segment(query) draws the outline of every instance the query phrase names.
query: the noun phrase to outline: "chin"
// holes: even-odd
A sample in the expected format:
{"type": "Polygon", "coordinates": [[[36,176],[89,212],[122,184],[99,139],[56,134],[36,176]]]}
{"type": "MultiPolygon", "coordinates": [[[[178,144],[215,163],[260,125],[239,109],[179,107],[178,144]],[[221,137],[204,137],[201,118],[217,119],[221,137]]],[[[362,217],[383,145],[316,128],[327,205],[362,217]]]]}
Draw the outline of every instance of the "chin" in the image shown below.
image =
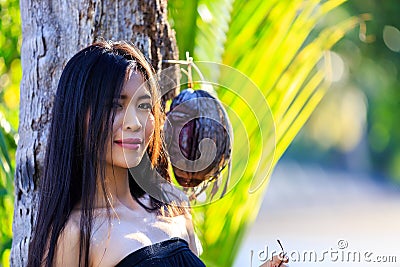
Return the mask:
{"type": "Polygon", "coordinates": [[[140,160],[138,160],[134,162],[128,162],[130,163],[126,164],[126,168],[128,169],[133,168],[138,166],[140,162],[140,160]]]}
{"type": "Polygon", "coordinates": [[[128,156],[128,154],[126,157],[119,155],[113,158],[112,163],[113,166],[123,168],[130,169],[128,168],[133,168],[137,166],[138,166],[142,159],[143,155],[141,153],[140,155],[136,154],[137,155],[132,155],[128,156]]]}
{"type": "Polygon", "coordinates": [[[137,167],[140,163],[142,159],[142,157],[139,158],[131,159],[128,160],[128,158],[124,163],[124,164],[128,169],[131,168],[137,167]]]}

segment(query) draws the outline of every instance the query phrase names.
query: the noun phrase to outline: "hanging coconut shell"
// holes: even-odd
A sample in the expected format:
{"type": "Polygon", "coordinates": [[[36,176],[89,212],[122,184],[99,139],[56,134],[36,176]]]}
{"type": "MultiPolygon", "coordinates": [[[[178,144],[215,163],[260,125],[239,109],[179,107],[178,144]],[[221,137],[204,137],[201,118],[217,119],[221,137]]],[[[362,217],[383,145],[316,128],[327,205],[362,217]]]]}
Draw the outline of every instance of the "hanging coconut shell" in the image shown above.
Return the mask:
{"type": "Polygon", "coordinates": [[[167,150],[169,154],[175,177],[180,185],[186,187],[195,187],[204,181],[208,181],[218,178],[221,172],[229,162],[231,157],[232,135],[231,126],[225,111],[221,103],[207,92],[203,90],[196,90],[188,89],[182,91],[173,100],[170,107],[164,127],[167,150]]]}

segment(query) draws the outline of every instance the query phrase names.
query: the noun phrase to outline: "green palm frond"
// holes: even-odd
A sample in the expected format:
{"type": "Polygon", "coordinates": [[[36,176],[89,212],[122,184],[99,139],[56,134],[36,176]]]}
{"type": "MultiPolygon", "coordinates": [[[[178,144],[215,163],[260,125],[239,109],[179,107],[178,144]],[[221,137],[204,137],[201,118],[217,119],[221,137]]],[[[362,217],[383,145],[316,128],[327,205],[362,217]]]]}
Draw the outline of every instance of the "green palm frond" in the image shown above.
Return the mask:
{"type": "MultiPolygon", "coordinates": [[[[13,199],[13,180],[14,170],[13,166],[14,162],[12,162],[10,154],[10,149],[15,150],[15,144],[11,136],[5,131],[0,124],[0,217],[2,218],[2,222],[0,226],[0,255],[4,257],[1,259],[0,257],[0,267],[2,263],[8,266],[8,258],[3,256],[4,254],[5,251],[9,251],[11,247],[12,235],[11,223],[12,223],[13,199]],[[10,145],[13,147],[10,147],[9,143],[13,143],[10,145]]],[[[0,115],[0,119],[3,119],[0,115]]]]}
{"type": "Polygon", "coordinates": [[[199,0],[197,9],[199,15],[197,18],[196,23],[198,30],[195,39],[194,55],[199,59],[204,60],[221,63],[222,61],[222,57],[225,51],[225,45],[229,28],[229,24],[231,19],[231,14],[234,0],[220,0],[216,1],[208,0],[199,0]]]}
{"type": "Polygon", "coordinates": [[[194,50],[194,46],[197,30],[196,21],[198,16],[197,9],[198,4],[198,0],[191,0],[189,1],[168,1],[168,6],[169,18],[175,18],[169,22],[170,24],[177,33],[176,37],[179,48],[179,57],[185,60],[185,54],[187,50],[192,56],[194,50]]]}
{"type": "MultiPolygon", "coordinates": [[[[272,170],[280,158],[320,101],[329,85],[329,50],[351,29],[359,23],[359,18],[349,18],[326,28],[318,24],[326,14],[342,4],[346,0],[311,0],[303,1],[281,0],[224,1],[198,0],[196,9],[207,14],[197,17],[193,51],[195,59],[211,61],[228,65],[247,75],[250,80],[236,79],[235,74],[205,67],[201,70],[213,69],[204,75],[228,88],[234,87],[234,91],[216,88],[219,98],[227,107],[234,132],[234,141],[232,163],[232,180],[228,194],[216,202],[206,205],[194,207],[195,223],[204,248],[203,260],[210,266],[231,266],[247,228],[255,219],[272,170]],[[257,85],[256,90],[252,81],[257,85]]],[[[176,29],[178,37],[182,32],[176,29]]],[[[180,17],[173,17],[175,22],[180,17]]]]}

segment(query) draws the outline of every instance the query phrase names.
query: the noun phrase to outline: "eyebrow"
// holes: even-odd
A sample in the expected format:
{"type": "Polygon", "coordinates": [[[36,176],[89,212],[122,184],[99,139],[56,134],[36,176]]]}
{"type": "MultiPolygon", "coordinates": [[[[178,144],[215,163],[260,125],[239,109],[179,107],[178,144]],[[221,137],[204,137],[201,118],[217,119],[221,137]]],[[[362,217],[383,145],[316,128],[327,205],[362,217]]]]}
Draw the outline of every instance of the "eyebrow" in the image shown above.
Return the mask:
{"type": "MultiPolygon", "coordinates": [[[[138,97],[138,100],[149,99],[151,99],[151,96],[149,94],[145,94],[143,95],[138,97]]],[[[128,98],[128,96],[126,95],[120,95],[119,99],[124,100],[128,98]]]]}

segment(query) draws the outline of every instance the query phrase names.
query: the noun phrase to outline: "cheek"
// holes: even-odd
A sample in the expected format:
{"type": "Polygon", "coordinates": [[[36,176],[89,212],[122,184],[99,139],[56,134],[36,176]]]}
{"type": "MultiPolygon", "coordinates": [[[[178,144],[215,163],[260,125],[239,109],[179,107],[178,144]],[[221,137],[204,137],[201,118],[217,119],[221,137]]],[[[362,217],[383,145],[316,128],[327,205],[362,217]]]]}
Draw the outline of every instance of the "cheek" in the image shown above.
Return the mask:
{"type": "Polygon", "coordinates": [[[124,114],[121,114],[121,112],[116,112],[113,123],[112,124],[113,133],[115,133],[120,127],[121,129],[121,126],[123,122],[124,118],[124,114]]]}

